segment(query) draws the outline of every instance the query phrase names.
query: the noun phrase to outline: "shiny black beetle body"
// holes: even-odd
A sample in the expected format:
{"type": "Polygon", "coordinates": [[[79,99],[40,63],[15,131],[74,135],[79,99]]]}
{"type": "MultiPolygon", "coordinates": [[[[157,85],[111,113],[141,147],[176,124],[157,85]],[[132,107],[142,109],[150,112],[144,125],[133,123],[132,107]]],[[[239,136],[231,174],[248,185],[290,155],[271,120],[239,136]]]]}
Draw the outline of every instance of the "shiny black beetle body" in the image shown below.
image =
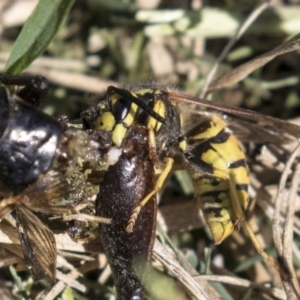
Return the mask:
{"type": "MultiPolygon", "coordinates": [[[[17,194],[30,184],[37,180],[40,175],[46,173],[50,168],[54,159],[58,145],[62,135],[63,130],[61,125],[58,121],[31,105],[40,101],[39,97],[36,93],[34,101],[31,97],[33,93],[29,93],[25,98],[26,93],[22,92],[23,98],[21,99],[19,95],[12,94],[4,87],[0,87],[0,190],[2,195],[17,194]]],[[[45,79],[38,77],[35,83],[45,87],[45,79]]],[[[10,83],[15,83],[12,76],[10,83]]],[[[44,90],[40,96],[43,97],[44,90]]]]}
{"type": "Polygon", "coordinates": [[[133,233],[126,233],[125,228],[132,210],[139,202],[144,197],[153,189],[155,182],[155,176],[153,164],[149,158],[147,131],[144,127],[136,124],[132,126],[122,144],[122,153],[117,163],[109,167],[100,186],[100,192],[97,197],[96,208],[97,215],[113,219],[111,224],[100,224],[100,234],[104,249],[111,267],[119,300],[134,300],[143,299],[146,272],[154,243],[155,235],[156,214],[157,206],[156,199],[152,199],[141,212],[133,233]]]}
{"type": "MultiPolygon", "coordinates": [[[[46,277],[54,281],[56,269],[56,246],[53,232],[39,220],[34,211],[51,214],[51,209],[63,199],[71,200],[73,204],[89,197],[91,189],[87,182],[81,166],[85,162],[88,168],[101,155],[97,147],[97,141],[94,149],[91,145],[91,138],[84,130],[70,128],[65,124],[42,112],[37,108],[46,95],[48,86],[46,79],[42,77],[12,76],[0,74],[0,82],[6,85],[24,86],[19,92],[11,93],[6,86],[0,86],[0,221],[11,211],[15,216],[17,229],[23,250],[25,261],[33,276],[37,280],[46,277]]],[[[65,206],[60,208],[61,213],[69,212],[71,208],[65,206]]]]}

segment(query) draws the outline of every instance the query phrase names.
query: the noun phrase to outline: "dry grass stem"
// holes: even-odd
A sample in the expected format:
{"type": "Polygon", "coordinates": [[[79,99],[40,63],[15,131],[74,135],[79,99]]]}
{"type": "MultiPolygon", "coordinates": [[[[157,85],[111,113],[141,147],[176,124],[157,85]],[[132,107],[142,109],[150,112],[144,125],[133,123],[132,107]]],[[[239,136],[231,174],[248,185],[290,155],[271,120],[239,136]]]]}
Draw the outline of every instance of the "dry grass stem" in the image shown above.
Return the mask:
{"type": "Polygon", "coordinates": [[[293,51],[297,50],[300,46],[300,34],[298,34],[286,42],[272,50],[244,64],[234,69],[228,73],[221,76],[212,81],[209,87],[208,91],[211,91],[219,89],[230,86],[240,81],[250,74],[255,70],[261,67],[269,62],[276,57],[283,54],[293,51]]]}
{"type": "Polygon", "coordinates": [[[205,82],[199,95],[200,98],[204,98],[212,80],[215,75],[220,64],[222,62],[233,46],[246,31],[255,21],[260,14],[266,9],[267,9],[270,4],[270,0],[267,0],[256,8],[248,17],[243,23],[238,30],[235,35],[232,36],[227,44],[222,51],[220,55],[217,59],[207,76],[205,80],[205,82]]]}

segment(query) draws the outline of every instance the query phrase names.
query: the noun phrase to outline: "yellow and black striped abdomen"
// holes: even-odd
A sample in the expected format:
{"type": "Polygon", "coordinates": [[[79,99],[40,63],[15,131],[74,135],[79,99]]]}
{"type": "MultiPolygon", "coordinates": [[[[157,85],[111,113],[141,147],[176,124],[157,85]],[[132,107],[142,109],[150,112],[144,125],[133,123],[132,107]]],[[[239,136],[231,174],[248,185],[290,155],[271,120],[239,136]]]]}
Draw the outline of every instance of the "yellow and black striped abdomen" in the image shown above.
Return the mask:
{"type": "Polygon", "coordinates": [[[232,220],[234,220],[234,213],[231,202],[229,186],[228,181],[226,180],[215,178],[209,178],[204,176],[197,179],[193,179],[193,183],[195,192],[195,198],[201,209],[205,218],[207,224],[210,230],[215,243],[217,244],[221,243],[224,239],[232,233],[234,229],[234,224],[232,220]]]}
{"type": "Polygon", "coordinates": [[[193,168],[189,170],[193,182],[196,198],[203,212],[204,216],[213,236],[215,243],[220,243],[234,230],[234,226],[240,219],[239,208],[246,209],[248,202],[248,192],[249,178],[244,153],[240,147],[238,141],[228,130],[225,123],[219,118],[215,116],[211,120],[207,121],[199,127],[203,130],[196,134],[188,136],[189,143],[194,145],[190,152],[191,156],[187,158],[193,168]]]}

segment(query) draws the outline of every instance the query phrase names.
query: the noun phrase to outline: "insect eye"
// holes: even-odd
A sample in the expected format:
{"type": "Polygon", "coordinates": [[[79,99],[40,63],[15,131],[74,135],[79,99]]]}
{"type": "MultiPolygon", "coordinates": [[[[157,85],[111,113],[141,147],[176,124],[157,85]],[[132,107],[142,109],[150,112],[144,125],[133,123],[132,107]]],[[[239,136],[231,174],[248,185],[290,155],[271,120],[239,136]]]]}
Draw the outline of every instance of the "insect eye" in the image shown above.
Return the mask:
{"type": "Polygon", "coordinates": [[[117,123],[123,120],[127,115],[129,111],[131,106],[131,102],[126,100],[127,99],[121,98],[115,104],[113,108],[113,112],[117,123]]]}

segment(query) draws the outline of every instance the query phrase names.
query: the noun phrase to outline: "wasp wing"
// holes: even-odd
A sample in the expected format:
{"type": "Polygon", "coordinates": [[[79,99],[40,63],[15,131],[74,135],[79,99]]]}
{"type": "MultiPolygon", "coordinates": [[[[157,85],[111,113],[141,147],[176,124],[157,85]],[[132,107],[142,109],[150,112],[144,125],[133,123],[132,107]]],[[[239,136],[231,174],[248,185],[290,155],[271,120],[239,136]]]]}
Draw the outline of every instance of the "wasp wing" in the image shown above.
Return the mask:
{"type": "MultiPolygon", "coordinates": [[[[277,138],[280,134],[282,138],[287,138],[291,137],[300,138],[300,127],[292,123],[276,118],[267,115],[261,114],[251,110],[243,109],[236,107],[216,103],[206,100],[186,95],[179,94],[170,92],[166,92],[168,93],[168,98],[172,101],[178,102],[181,106],[184,102],[198,107],[202,106],[219,112],[228,114],[229,116],[233,116],[244,120],[244,122],[249,121],[249,124],[256,122],[256,126],[260,126],[261,128],[265,128],[264,131],[267,135],[277,135],[277,138]]],[[[203,112],[193,109],[193,114],[203,114],[203,112]]]]}
{"type": "Polygon", "coordinates": [[[25,261],[31,273],[35,280],[38,280],[46,277],[54,281],[56,274],[56,258],[57,252],[55,240],[53,232],[48,227],[42,223],[38,217],[34,214],[24,205],[18,204],[15,209],[17,224],[17,228],[23,251],[25,261]]]}

